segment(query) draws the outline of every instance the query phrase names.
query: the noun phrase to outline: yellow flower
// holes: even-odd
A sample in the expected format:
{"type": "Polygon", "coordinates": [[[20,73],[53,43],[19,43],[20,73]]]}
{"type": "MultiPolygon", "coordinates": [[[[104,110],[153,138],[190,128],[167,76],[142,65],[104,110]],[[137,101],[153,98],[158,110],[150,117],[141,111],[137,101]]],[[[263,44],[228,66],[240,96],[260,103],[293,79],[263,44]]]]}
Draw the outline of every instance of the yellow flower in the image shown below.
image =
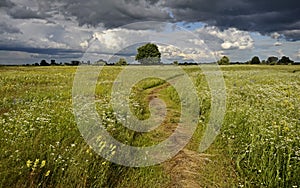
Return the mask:
{"type": "Polygon", "coordinates": [[[26,163],[27,167],[30,168],[32,163],[31,159],[30,161],[29,159],[26,163]]]}
{"type": "Polygon", "coordinates": [[[46,177],[49,176],[50,172],[50,170],[48,170],[45,174],[46,177]]]}
{"type": "Polygon", "coordinates": [[[43,168],[45,166],[46,162],[46,160],[43,160],[41,163],[40,169],[41,168],[43,168]]]}
{"type": "Polygon", "coordinates": [[[36,168],[39,162],[39,159],[36,159],[34,163],[33,168],[36,168]]]}

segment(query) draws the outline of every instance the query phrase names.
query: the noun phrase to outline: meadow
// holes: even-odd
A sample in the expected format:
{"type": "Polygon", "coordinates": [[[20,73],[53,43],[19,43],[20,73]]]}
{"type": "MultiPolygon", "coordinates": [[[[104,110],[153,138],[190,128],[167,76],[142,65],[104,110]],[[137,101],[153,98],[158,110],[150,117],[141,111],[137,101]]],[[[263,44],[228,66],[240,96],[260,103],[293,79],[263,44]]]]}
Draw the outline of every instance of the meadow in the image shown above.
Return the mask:
{"type": "MultiPolygon", "coordinates": [[[[57,66],[44,67],[0,66],[0,187],[164,187],[197,185],[204,187],[300,187],[300,66],[286,65],[271,66],[263,65],[229,65],[221,67],[226,85],[226,113],[220,133],[210,148],[202,154],[197,155],[198,147],[210,114],[211,104],[211,95],[204,73],[196,66],[181,66],[192,80],[196,88],[200,104],[199,123],[196,131],[185,149],[187,154],[193,152],[193,155],[186,155],[192,161],[199,161],[199,167],[195,167],[195,162],[189,165],[189,161],[185,161],[185,169],[176,171],[176,160],[181,156],[180,162],[184,160],[184,155],[178,155],[176,159],[171,159],[158,165],[138,168],[126,167],[109,162],[100,156],[85,142],[78,129],[73,112],[72,99],[72,86],[77,67],[57,66]],[[184,176],[190,172],[194,176],[184,176]],[[186,178],[184,184],[181,178],[186,178]]],[[[98,79],[95,95],[97,101],[97,109],[108,132],[117,139],[124,143],[136,146],[147,146],[157,144],[172,134],[172,131],[179,121],[180,112],[179,97],[174,88],[166,81],[153,78],[141,81],[132,89],[131,102],[131,109],[139,119],[147,119],[149,115],[148,105],[150,98],[154,95],[164,100],[167,106],[167,115],[163,123],[157,130],[146,133],[137,133],[122,126],[120,122],[116,121],[116,115],[109,104],[112,84],[123,67],[104,67],[98,79]]]]}

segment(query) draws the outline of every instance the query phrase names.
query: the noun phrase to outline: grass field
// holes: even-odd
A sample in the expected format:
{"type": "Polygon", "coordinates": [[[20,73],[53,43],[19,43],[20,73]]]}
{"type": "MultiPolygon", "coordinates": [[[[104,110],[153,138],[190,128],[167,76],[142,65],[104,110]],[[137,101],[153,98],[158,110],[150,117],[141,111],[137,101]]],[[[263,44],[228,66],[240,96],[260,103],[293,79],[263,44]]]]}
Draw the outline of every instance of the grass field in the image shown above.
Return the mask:
{"type": "MultiPolygon", "coordinates": [[[[169,187],[173,185],[183,186],[224,187],[300,187],[300,67],[296,66],[230,65],[232,66],[221,66],[226,84],[227,100],[227,109],[221,132],[211,147],[203,154],[196,154],[206,124],[209,118],[211,95],[204,75],[198,67],[194,66],[183,67],[195,85],[199,96],[200,110],[198,128],[186,148],[186,155],[181,154],[176,158],[155,166],[136,168],[124,167],[110,162],[97,155],[85,142],[77,127],[73,113],[72,100],[72,88],[76,67],[0,67],[0,187],[169,187]],[[178,157],[185,166],[183,170],[176,170],[178,157]],[[192,172],[193,176],[185,175],[192,172]]],[[[110,99],[110,93],[113,82],[122,69],[121,67],[105,67],[99,77],[96,89],[95,97],[98,102],[97,109],[103,120],[108,131],[116,138],[122,142],[136,146],[146,146],[156,144],[169,136],[179,120],[180,113],[179,98],[175,90],[167,82],[157,79],[150,79],[139,82],[132,91],[132,102],[131,109],[141,120],[149,117],[148,103],[150,94],[157,96],[165,101],[168,111],[167,117],[163,123],[157,130],[147,133],[137,133],[125,128],[117,121],[114,113],[108,103],[110,99]]]]}

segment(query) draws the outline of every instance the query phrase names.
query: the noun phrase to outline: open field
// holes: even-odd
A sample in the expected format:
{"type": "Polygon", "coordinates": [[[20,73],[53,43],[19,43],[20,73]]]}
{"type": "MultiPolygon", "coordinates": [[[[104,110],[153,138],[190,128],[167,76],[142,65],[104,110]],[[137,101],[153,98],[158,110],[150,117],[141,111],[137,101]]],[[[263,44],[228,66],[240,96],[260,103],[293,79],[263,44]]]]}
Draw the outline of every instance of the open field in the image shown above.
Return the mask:
{"type": "MultiPolygon", "coordinates": [[[[182,66],[192,80],[198,93],[200,108],[198,128],[187,146],[175,157],[159,165],[139,168],[131,168],[114,164],[97,155],[85,142],[77,127],[73,113],[72,100],[72,88],[76,67],[57,66],[53,67],[0,67],[0,187],[169,187],[173,186],[186,187],[300,187],[300,66],[231,65],[233,66],[221,66],[226,84],[227,102],[226,114],[220,134],[208,150],[201,154],[197,153],[202,134],[209,118],[211,95],[204,75],[197,66],[182,66]]],[[[117,121],[114,113],[108,103],[113,82],[122,69],[121,67],[104,67],[97,84],[95,97],[98,102],[97,109],[105,124],[107,130],[117,139],[125,143],[136,146],[147,146],[159,143],[172,134],[179,120],[180,112],[179,97],[175,90],[166,82],[159,79],[150,79],[139,82],[132,91],[132,102],[131,109],[139,119],[145,119],[149,117],[148,103],[154,97],[158,97],[164,100],[167,106],[167,115],[163,123],[157,130],[147,133],[137,133],[125,128],[117,121]]]]}

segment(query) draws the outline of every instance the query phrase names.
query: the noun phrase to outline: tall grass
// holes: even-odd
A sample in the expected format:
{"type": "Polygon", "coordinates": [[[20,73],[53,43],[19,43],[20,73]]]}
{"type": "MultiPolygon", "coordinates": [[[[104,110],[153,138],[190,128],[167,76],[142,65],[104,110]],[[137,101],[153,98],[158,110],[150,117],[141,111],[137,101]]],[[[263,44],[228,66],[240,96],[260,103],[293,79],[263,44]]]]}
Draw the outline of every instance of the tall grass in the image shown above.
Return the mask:
{"type": "MultiPolygon", "coordinates": [[[[99,156],[85,143],[78,130],[73,113],[71,95],[73,80],[77,68],[69,67],[0,67],[0,187],[149,187],[165,187],[170,180],[161,165],[142,168],[132,168],[120,166],[109,162],[99,156]]],[[[300,75],[296,66],[237,66],[222,66],[227,88],[227,109],[221,132],[212,146],[206,153],[218,156],[210,158],[213,162],[202,173],[202,185],[224,187],[228,186],[251,187],[299,187],[300,183],[300,119],[300,75]]],[[[126,128],[116,121],[116,115],[108,103],[113,82],[122,69],[117,67],[105,67],[99,78],[96,90],[97,109],[108,131],[117,139],[125,143],[137,146],[146,146],[155,144],[165,138],[170,133],[161,132],[162,128],[149,133],[136,133],[126,128]]],[[[132,91],[131,102],[131,109],[141,120],[149,117],[148,101],[147,97],[155,87],[164,86],[160,92],[161,97],[166,101],[167,107],[171,112],[167,118],[170,123],[177,123],[180,113],[179,97],[175,89],[162,80],[154,78],[140,81],[132,91]]],[[[197,67],[185,67],[185,71],[189,74],[197,89],[200,103],[199,126],[187,148],[196,150],[209,117],[210,107],[210,92],[204,76],[197,67]]]]}
{"type": "MultiPolygon", "coordinates": [[[[158,184],[162,185],[168,181],[167,175],[163,174],[160,166],[147,167],[143,168],[130,168],[117,165],[110,162],[97,155],[85,142],[78,130],[73,114],[71,95],[73,80],[76,69],[71,67],[35,67],[31,68],[21,67],[1,67],[0,72],[0,154],[0,187],[110,187],[123,187],[123,185],[130,187],[140,187],[144,185],[151,186],[158,184]]],[[[119,124],[115,123],[115,117],[109,106],[104,104],[109,98],[112,83],[120,70],[120,68],[105,68],[99,78],[96,94],[96,100],[99,100],[98,111],[102,116],[104,123],[109,131],[117,138],[125,142],[133,143],[132,139],[133,131],[126,130],[119,124]]],[[[142,146],[146,139],[142,139],[136,138],[136,142],[142,146]]]]}
{"type": "Polygon", "coordinates": [[[228,151],[235,162],[236,168],[240,177],[240,187],[296,187],[300,185],[300,181],[299,177],[300,173],[300,127],[299,129],[300,121],[300,100],[299,96],[300,88],[300,75],[291,72],[295,67],[282,66],[278,68],[268,68],[264,70],[260,67],[253,67],[253,70],[246,71],[239,69],[241,67],[224,68],[228,89],[228,108],[222,133],[223,141],[227,144],[228,151]]]}

